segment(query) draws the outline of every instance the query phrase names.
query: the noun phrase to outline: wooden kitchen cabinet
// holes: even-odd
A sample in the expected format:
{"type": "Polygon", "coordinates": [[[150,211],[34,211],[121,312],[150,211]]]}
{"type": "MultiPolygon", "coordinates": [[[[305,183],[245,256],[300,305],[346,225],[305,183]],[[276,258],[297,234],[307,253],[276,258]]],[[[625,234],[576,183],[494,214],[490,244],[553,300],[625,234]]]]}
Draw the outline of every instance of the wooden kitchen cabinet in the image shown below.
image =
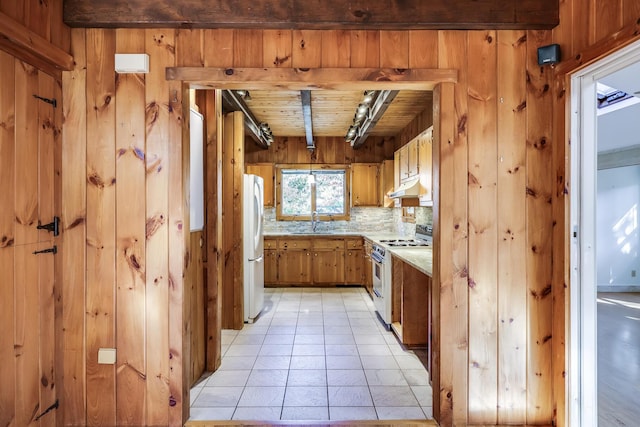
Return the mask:
{"type": "Polygon", "coordinates": [[[371,255],[373,245],[371,241],[364,239],[363,267],[364,271],[363,270],[364,284],[365,288],[371,297],[373,298],[373,270],[371,255]]]}
{"type": "Polygon", "coordinates": [[[394,159],[397,155],[398,173],[400,183],[403,183],[415,177],[419,174],[420,168],[418,163],[419,159],[418,150],[418,142],[416,138],[407,143],[394,153],[394,159]]]}
{"type": "Polygon", "coordinates": [[[396,199],[394,204],[396,207],[403,206],[432,206],[433,202],[432,154],[433,150],[433,127],[431,126],[417,136],[394,153],[394,175],[395,189],[401,184],[417,177],[420,184],[419,197],[400,200],[396,199]]]}
{"type": "Polygon", "coordinates": [[[286,239],[278,241],[278,283],[292,285],[307,285],[311,284],[312,277],[311,273],[312,269],[311,252],[311,239],[286,239]]]}
{"type": "Polygon", "coordinates": [[[352,163],[351,167],[352,191],[352,206],[356,207],[367,206],[372,206],[374,207],[381,206],[380,177],[380,164],[376,163],[352,163]]]}
{"type": "Polygon", "coordinates": [[[433,200],[433,190],[432,178],[433,168],[432,164],[433,142],[433,127],[431,126],[418,137],[418,154],[420,171],[419,175],[420,179],[420,206],[428,206],[432,204],[433,200]]]}
{"type": "Polygon", "coordinates": [[[431,321],[431,295],[432,281],[431,277],[425,274],[393,255],[392,262],[392,329],[402,343],[409,346],[430,346],[429,342],[431,321]]]}
{"type": "Polygon", "coordinates": [[[345,239],[345,284],[363,284],[364,280],[364,255],[363,240],[360,238],[356,239],[345,239]]]}
{"type": "Polygon", "coordinates": [[[274,192],[275,174],[274,163],[255,163],[253,164],[246,164],[245,171],[248,174],[253,174],[262,177],[264,181],[264,207],[271,207],[275,206],[275,196],[274,192]]]}
{"type": "Polygon", "coordinates": [[[318,238],[313,240],[312,274],[313,278],[312,280],[314,284],[329,284],[344,283],[345,279],[345,258],[344,241],[342,238],[338,239],[330,238],[318,238]]]}
{"type": "Polygon", "coordinates": [[[394,199],[388,197],[388,194],[394,191],[396,187],[396,182],[394,176],[394,160],[384,160],[380,165],[380,180],[382,199],[382,207],[394,207],[394,199]]]}
{"type": "Polygon", "coordinates": [[[270,285],[278,283],[278,261],[277,244],[277,240],[272,238],[264,238],[264,279],[265,285],[270,285]]]}

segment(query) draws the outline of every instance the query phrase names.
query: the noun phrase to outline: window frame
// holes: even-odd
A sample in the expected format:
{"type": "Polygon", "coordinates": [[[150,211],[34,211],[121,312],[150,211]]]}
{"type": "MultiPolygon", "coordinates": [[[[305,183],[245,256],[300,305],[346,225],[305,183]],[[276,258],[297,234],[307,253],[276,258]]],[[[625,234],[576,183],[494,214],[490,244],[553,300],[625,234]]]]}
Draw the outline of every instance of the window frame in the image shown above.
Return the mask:
{"type": "MultiPolygon", "coordinates": [[[[309,171],[332,170],[337,170],[344,171],[345,176],[344,201],[344,213],[339,215],[329,214],[322,214],[317,216],[316,219],[322,221],[350,220],[351,190],[351,166],[347,164],[276,164],[276,221],[312,221],[311,215],[282,215],[282,193],[281,189],[282,175],[282,170],[305,170],[309,171]]],[[[315,195],[317,190],[313,183],[312,188],[311,212],[315,211],[316,203],[315,195]]]]}

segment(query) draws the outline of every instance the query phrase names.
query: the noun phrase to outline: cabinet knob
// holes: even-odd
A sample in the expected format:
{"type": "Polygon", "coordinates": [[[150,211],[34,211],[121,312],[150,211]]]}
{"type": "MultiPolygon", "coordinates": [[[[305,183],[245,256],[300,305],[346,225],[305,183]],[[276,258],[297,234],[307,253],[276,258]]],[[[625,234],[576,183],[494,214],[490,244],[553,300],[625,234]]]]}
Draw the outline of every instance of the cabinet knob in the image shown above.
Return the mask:
{"type": "Polygon", "coordinates": [[[317,257],[319,255],[316,253],[313,255],[317,257]]]}
{"type": "Polygon", "coordinates": [[[306,255],[309,256],[310,256],[310,253],[307,252],[306,255]]]}

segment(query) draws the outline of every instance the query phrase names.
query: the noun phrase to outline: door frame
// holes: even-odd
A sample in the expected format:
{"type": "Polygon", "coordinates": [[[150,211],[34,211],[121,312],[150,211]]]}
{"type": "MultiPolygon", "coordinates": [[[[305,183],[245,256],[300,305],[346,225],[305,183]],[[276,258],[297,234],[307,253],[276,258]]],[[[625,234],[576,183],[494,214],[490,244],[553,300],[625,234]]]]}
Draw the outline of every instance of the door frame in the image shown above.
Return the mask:
{"type": "Polygon", "coordinates": [[[598,80],[631,64],[640,61],[640,40],[606,55],[596,62],[571,74],[570,123],[570,180],[573,189],[570,199],[570,283],[569,338],[567,368],[569,373],[568,390],[568,426],[597,425],[597,326],[596,239],[597,133],[596,84],[598,80]]]}
{"type": "MultiPolygon", "coordinates": [[[[344,68],[277,69],[253,68],[229,69],[210,67],[167,67],[167,80],[180,80],[185,87],[192,89],[215,90],[215,117],[220,118],[221,114],[220,89],[267,89],[271,88],[295,90],[312,89],[340,90],[353,89],[372,89],[425,90],[440,91],[444,87],[448,88],[439,97],[442,106],[453,107],[453,88],[457,80],[458,70],[448,69],[412,69],[407,73],[400,70],[357,68],[344,68]],[[393,78],[378,78],[381,76],[392,76],[393,78]]],[[[439,252],[434,254],[432,303],[434,308],[431,319],[433,335],[430,356],[432,363],[432,388],[437,391],[440,387],[439,361],[440,357],[440,330],[439,269],[436,261],[440,258],[439,252]]],[[[210,348],[210,345],[220,345],[221,327],[218,316],[207,316],[207,369],[212,370],[218,367],[209,362],[220,361],[221,348],[210,348]]],[[[433,151],[440,150],[440,138],[442,131],[447,135],[454,129],[453,114],[434,102],[434,134],[433,151]]],[[[220,201],[216,200],[206,204],[205,218],[211,219],[215,215],[219,231],[223,226],[219,213],[209,211],[214,206],[220,206],[220,201]]],[[[208,273],[207,289],[219,289],[219,272],[208,273]],[[211,283],[215,278],[217,283],[211,283]]],[[[219,240],[218,236],[207,236],[207,253],[214,254],[219,246],[214,243],[219,240]]],[[[220,190],[222,176],[219,160],[213,165],[205,158],[206,168],[214,167],[218,169],[216,187],[220,190]]],[[[432,402],[436,421],[440,413],[440,393],[433,393],[432,402]]],[[[221,298],[204,298],[213,302],[216,307],[206,307],[209,313],[220,313],[221,298]]],[[[435,195],[440,183],[439,172],[440,168],[434,166],[433,186],[435,195]]],[[[438,222],[434,222],[434,247],[439,248],[438,240],[440,235],[438,222]]],[[[434,218],[438,218],[439,196],[434,197],[434,218]]],[[[218,119],[217,138],[221,142],[221,131],[218,119]]],[[[433,163],[438,164],[440,156],[434,156],[433,163]]],[[[207,109],[207,115],[212,114],[207,109]]]]}

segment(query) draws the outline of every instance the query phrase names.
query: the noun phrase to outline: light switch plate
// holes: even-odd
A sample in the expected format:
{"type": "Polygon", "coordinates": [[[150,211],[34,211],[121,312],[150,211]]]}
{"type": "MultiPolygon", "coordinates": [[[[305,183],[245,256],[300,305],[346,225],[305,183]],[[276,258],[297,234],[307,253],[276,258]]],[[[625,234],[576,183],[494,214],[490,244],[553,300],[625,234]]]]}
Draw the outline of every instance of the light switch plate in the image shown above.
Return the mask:
{"type": "Polygon", "coordinates": [[[98,352],[98,364],[110,364],[112,365],[116,363],[116,349],[114,348],[100,348],[98,352]]]}

